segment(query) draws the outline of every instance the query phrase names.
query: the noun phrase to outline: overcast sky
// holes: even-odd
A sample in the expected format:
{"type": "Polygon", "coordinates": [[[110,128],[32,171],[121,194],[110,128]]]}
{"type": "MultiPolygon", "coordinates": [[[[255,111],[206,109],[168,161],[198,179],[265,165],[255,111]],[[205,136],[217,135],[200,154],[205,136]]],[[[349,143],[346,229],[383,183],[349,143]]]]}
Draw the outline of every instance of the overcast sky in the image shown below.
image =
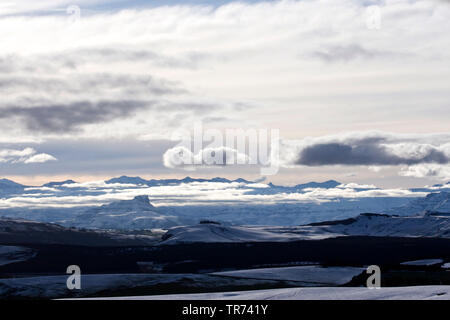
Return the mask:
{"type": "Polygon", "coordinates": [[[167,165],[162,158],[178,143],[170,139],[178,129],[190,130],[200,121],[205,129],[278,129],[280,133],[280,169],[277,175],[266,177],[271,181],[288,184],[314,180],[329,180],[374,184],[385,187],[425,185],[450,180],[450,5],[448,1],[419,0],[363,1],[352,0],[256,1],[143,1],[63,0],[41,1],[20,0],[1,2],[0,10],[0,175],[28,184],[71,178],[83,181],[126,174],[147,177],[209,177],[214,176],[260,178],[259,168],[254,166],[226,166],[186,168],[167,165]]]}

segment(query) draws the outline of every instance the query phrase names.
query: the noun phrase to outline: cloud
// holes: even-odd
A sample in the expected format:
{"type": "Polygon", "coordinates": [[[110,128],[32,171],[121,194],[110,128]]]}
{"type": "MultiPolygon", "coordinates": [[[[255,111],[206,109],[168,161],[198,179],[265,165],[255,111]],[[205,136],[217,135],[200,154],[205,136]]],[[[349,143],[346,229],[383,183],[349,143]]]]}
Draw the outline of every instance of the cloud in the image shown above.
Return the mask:
{"type": "MultiPolygon", "coordinates": [[[[429,1],[406,1],[379,3],[382,15],[381,30],[368,30],[365,22],[367,4],[356,0],[346,0],[341,3],[330,5],[329,1],[228,1],[219,5],[181,2],[176,5],[147,5],[140,2],[137,10],[134,2],[120,1],[120,5],[96,6],[104,0],[91,1],[81,0],[76,3],[81,9],[81,18],[73,24],[66,9],[72,2],[63,0],[41,2],[20,0],[1,5],[0,13],[8,16],[0,20],[0,30],[14,30],[14,34],[5,32],[0,50],[0,88],[3,107],[15,106],[19,108],[40,105],[72,105],[84,100],[94,104],[101,101],[161,100],[164,94],[165,105],[197,104],[206,98],[220,106],[231,102],[250,102],[258,108],[244,108],[235,118],[239,128],[252,121],[260,125],[273,124],[273,105],[280,108],[275,125],[294,132],[297,126],[313,126],[318,132],[331,131],[318,108],[331,100],[338,116],[337,130],[346,130],[355,123],[361,123],[363,112],[358,115],[342,106],[354,105],[363,99],[361,109],[373,111],[373,121],[378,121],[386,110],[395,110],[404,125],[413,117],[421,117],[428,129],[432,126],[430,118],[423,119],[422,112],[411,112],[405,106],[411,100],[418,103],[414,96],[419,90],[428,91],[420,97],[428,103],[415,109],[426,113],[442,111],[447,104],[448,75],[441,66],[448,60],[448,41],[440,30],[448,28],[448,6],[429,1]],[[376,111],[371,105],[375,99],[373,95],[388,92],[394,95],[377,101],[376,111]],[[344,73],[339,63],[321,63],[325,61],[346,61],[344,73]],[[386,58],[408,55],[408,59],[397,59],[393,62],[386,58]],[[292,112],[301,112],[302,116],[292,121],[292,112]],[[362,66],[360,60],[371,62],[362,66]],[[311,55],[318,60],[311,63],[311,55]],[[179,94],[185,95],[181,103],[179,94]],[[403,13],[414,12],[412,16],[403,13]]],[[[135,123],[124,121],[120,123],[99,119],[108,133],[134,132],[139,137],[135,123]]],[[[208,119],[217,120],[218,127],[231,113],[221,107],[213,109],[208,119]]],[[[152,137],[166,135],[171,126],[161,120],[158,127],[150,124],[152,137]]],[[[159,118],[158,109],[141,115],[150,118],[159,118]]],[[[17,131],[4,133],[5,139],[17,137],[17,131]]],[[[398,121],[384,117],[384,125],[398,121]]],[[[179,113],[168,107],[166,113],[179,113]]],[[[23,129],[21,122],[13,124],[23,129]]],[[[189,109],[197,114],[202,111],[189,109]]],[[[24,123],[28,129],[31,123],[24,123]]]]}
{"type": "Polygon", "coordinates": [[[187,148],[182,146],[176,146],[178,147],[171,148],[166,151],[163,156],[163,162],[165,167],[170,168],[179,168],[187,170],[195,170],[196,167],[214,167],[249,163],[250,158],[246,155],[237,151],[236,149],[228,148],[223,146],[214,148],[205,148],[200,150],[196,155],[187,148]]]}
{"type": "MultiPolygon", "coordinates": [[[[310,54],[311,57],[317,58],[326,62],[348,62],[354,60],[364,60],[378,58],[378,57],[385,58],[392,58],[398,56],[399,54],[387,51],[383,51],[375,49],[368,49],[357,44],[349,44],[347,45],[332,45],[318,50],[310,54]]],[[[402,54],[402,56],[407,56],[407,54],[402,54]]]]}
{"type": "MultiPolygon", "coordinates": [[[[307,138],[303,140],[295,141],[285,141],[281,148],[281,156],[280,157],[285,165],[320,166],[340,165],[349,166],[382,166],[413,165],[426,163],[445,164],[450,162],[450,136],[447,136],[447,143],[435,144],[440,142],[430,135],[418,136],[385,133],[381,132],[356,132],[347,134],[327,136],[315,138],[307,138]]],[[[439,136],[439,141],[443,137],[439,136]]]]}
{"type": "Polygon", "coordinates": [[[0,149],[0,163],[23,163],[27,164],[36,163],[42,163],[50,161],[56,161],[57,159],[51,155],[44,153],[38,154],[36,150],[32,148],[26,148],[22,150],[6,149],[0,149]]]}
{"type": "Polygon", "coordinates": [[[151,75],[129,75],[119,74],[100,73],[96,74],[79,75],[68,78],[53,76],[55,77],[41,77],[37,75],[29,76],[10,76],[0,78],[0,90],[5,92],[13,90],[23,90],[42,91],[52,94],[61,93],[77,95],[91,93],[98,95],[114,92],[113,90],[118,90],[123,93],[130,92],[141,94],[150,94],[154,96],[184,93],[184,89],[180,88],[178,84],[174,82],[159,78],[152,77],[151,75]]]}
{"type": "Polygon", "coordinates": [[[28,164],[31,163],[44,163],[50,161],[54,161],[58,160],[54,157],[48,154],[43,153],[41,154],[37,154],[32,156],[24,161],[24,163],[28,164]]]}
{"type": "MultiPolygon", "coordinates": [[[[415,192],[405,189],[381,189],[371,185],[348,184],[329,189],[321,188],[311,188],[297,192],[285,192],[283,188],[279,189],[274,189],[263,183],[249,184],[234,182],[227,183],[221,182],[198,182],[167,185],[149,187],[140,185],[118,184],[106,184],[102,181],[89,182],[66,185],[66,189],[64,193],[51,188],[38,188],[27,189],[25,194],[16,196],[6,199],[0,199],[0,208],[25,207],[29,208],[38,207],[72,207],[97,205],[118,200],[132,199],[139,195],[148,195],[152,203],[158,206],[182,206],[186,208],[197,205],[211,205],[220,206],[224,204],[231,205],[253,204],[258,205],[320,203],[327,203],[340,206],[340,202],[336,202],[336,199],[355,201],[359,199],[378,198],[380,202],[385,203],[387,197],[402,198],[426,196],[426,192],[415,192]]],[[[345,208],[358,208],[354,202],[345,208]]]]}
{"type": "Polygon", "coordinates": [[[440,180],[450,180],[450,165],[425,164],[416,165],[403,168],[399,173],[402,176],[421,178],[436,178],[440,180]]]}
{"type": "Polygon", "coordinates": [[[138,101],[126,100],[124,101],[102,101],[95,103],[87,101],[73,102],[75,103],[56,105],[43,105],[32,107],[10,106],[1,109],[0,118],[19,118],[25,125],[28,130],[36,132],[64,133],[77,130],[81,125],[98,123],[111,121],[117,118],[123,118],[128,117],[138,110],[148,108],[153,103],[148,101],[138,101]]]}
{"type": "Polygon", "coordinates": [[[60,61],[62,66],[69,66],[76,68],[84,64],[93,63],[91,62],[103,63],[106,61],[113,63],[124,61],[151,63],[161,67],[174,68],[183,68],[194,69],[204,60],[209,57],[207,54],[194,51],[186,51],[178,56],[173,56],[166,54],[161,54],[147,48],[137,47],[118,48],[109,46],[109,47],[96,48],[96,47],[80,49],[58,54],[52,58],[60,61]]]}
{"type": "MultiPolygon", "coordinates": [[[[17,0],[0,6],[0,30],[15,30],[3,33],[0,51],[0,128],[0,141],[23,143],[30,147],[32,141],[46,142],[61,138],[110,140],[142,137],[147,140],[168,139],[177,127],[191,129],[194,122],[204,119],[216,128],[281,128],[280,133],[291,138],[353,130],[373,129],[403,132],[416,128],[422,132],[448,131],[448,112],[450,73],[446,67],[450,56],[450,44],[444,31],[450,27],[448,3],[424,0],[377,1],[381,14],[381,29],[368,30],[366,20],[367,1],[345,0],[338,3],[327,0],[297,1],[228,1],[224,4],[205,5],[191,2],[170,2],[178,5],[139,4],[139,11],[132,3],[120,0],[121,5],[95,6],[105,0],[80,0],[81,18],[73,24],[65,9],[73,2],[64,0],[44,1],[17,0]],[[241,110],[223,107],[237,102],[243,102],[241,110]],[[129,107],[129,102],[137,103],[136,107],[129,107]]],[[[380,163],[380,167],[396,164],[413,166],[428,161],[437,165],[447,160],[441,141],[375,141],[326,140],[310,143],[305,140],[283,152],[285,164],[295,166],[326,166],[334,162],[346,165],[380,163]],[[333,161],[323,157],[329,154],[339,159],[333,161]],[[417,146],[416,155],[407,153],[417,146]]],[[[114,159],[109,152],[102,162],[88,160],[104,168],[114,159]]],[[[86,170],[85,162],[89,155],[84,154],[79,161],[79,171],[86,170]]],[[[66,160],[57,152],[61,169],[69,170],[66,160]]],[[[140,154],[125,163],[147,163],[140,154]]],[[[334,176],[337,172],[332,168],[326,174],[334,176]]],[[[117,149],[118,158],[127,152],[117,149]]],[[[156,156],[160,166],[162,152],[156,156]]]]}

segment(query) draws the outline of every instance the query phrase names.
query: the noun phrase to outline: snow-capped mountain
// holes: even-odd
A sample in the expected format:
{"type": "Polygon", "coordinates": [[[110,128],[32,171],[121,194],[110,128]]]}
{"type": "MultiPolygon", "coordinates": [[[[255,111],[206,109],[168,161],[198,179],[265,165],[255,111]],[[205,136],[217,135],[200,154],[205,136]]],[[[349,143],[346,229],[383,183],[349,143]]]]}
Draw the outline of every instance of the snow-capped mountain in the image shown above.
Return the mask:
{"type": "Polygon", "coordinates": [[[136,177],[120,176],[122,177],[113,178],[105,181],[105,183],[110,184],[120,183],[121,184],[134,184],[139,185],[144,184],[142,185],[147,185],[149,181],[141,178],[140,177],[136,177]]]}
{"type": "Polygon", "coordinates": [[[276,185],[271,182],[267,184],[269,188],[261,189],[256,190],[251,193],[258,194],[275,194],[280,192],[291,193],[300,193],[304,192],[304,190],[317,188],[324,189],[332,189],[342,184],[334,180],[329,180],[324,182],[311,182],[302,184],[298,184],[294,186],[284,186],[276,185]]]}
{"type": "Polygon", "coordinates": [[[164,214],[160,212],[151,204],[148,196],[137,196],[131,200],[123,200],[114,202],[97,207],[88,209],[83,213],[76,216],[70,224],[77,227],[99,229],[120,229],[124,230],[133,229],[148,229],[174,226],[181,224],[177,217],[164,214]]]}
{"type": "Polygon", "coordinates": [[[77,183],[75,181],[71,180],[64,180],[66,181],[55,182],[51,182],[41,185],[44,187],[52,187],[50,188],[56,187],[60,187],[64,185],[77,183]]]}
{"type": "MultiPolygon", "coordinates": [[[[343,184],[334,180],[304,183],[293,186],[280,186],[260,181],[249,181],[241,178],[233,180],[218,177],[210,179],[186,177],[182,179],[153,179],[147,180],[140,177],[121,176],[110,180],[76,183],[72,180],[50,182],[38,187],[27,187],[6,179],[0,181],[0,216],[55,223],[66,226],[89,228],[126,229],[130,230],[156,228],[167,228],[178,225],[188,225],[206,219],[239,225],[266,225],[281,226],[304,225],[309,223],[350,218],[364,212],[385,213],[401,215],[410,215],[419,214],[427,211],[444,212],[448,211],[448,192],[440,195],[432,194],[425,198],[427,192],[414,192],[405,189],[385,190],[372,186],[354,184],[343,184]],[[148,199],[139,195],[149,195],[156,208],[149,203],[148,199]]],[[[428,187],[437,192],[448,185],[428,187]]]]}
{"type": "Polygon", "coordinates": [[[389,213],[398,214],[409,214],[407,215],[422,214],[427,212],[446,213],[450,213],[450,192],[437,192],[428,194],[425,198],[418,198],[403,206],[390,210],[389,213]]]}
{"type": "Polygon", "coordinates": [[[341,183],[334,180],[328,180],[330,181],[320,182],[311,182],[303,184],[299,184],[294,187],[294,188],[298,189],[317,188],[321,188],[328,189],[338,187],[336,186],[341,185],[341,183]]]}
{"type": "Polygon", "coordinates": [[[0,179],[0,196],[3,196],[11,194],[18,194],[23,192],[26,186],[23,185],[7,179],[0,179]]]}

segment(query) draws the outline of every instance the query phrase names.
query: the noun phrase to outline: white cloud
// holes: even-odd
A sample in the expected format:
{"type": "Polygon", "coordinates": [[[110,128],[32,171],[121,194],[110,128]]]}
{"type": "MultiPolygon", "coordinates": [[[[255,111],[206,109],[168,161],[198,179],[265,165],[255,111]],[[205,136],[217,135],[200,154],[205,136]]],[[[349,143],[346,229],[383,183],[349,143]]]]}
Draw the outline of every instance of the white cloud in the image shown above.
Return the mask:
{"type": "Polygon", "coordinates": [[[49,154],[43,153],[38,154],[36,150],[32,148],[26,148],[22,150],[6,149],[0,150],[0,163],[23,163],[27,164],[34,163],[42,163],[50,161],[56,161],[57,159],[49,154]]]}
{"type": "Polygon", "coordinates": [[[409,166],[404,168],[398,173],[403,176],[421,178],[435,178],[441,180],[450,180],[450,165],[423,164],[419,165],[409,166]]]}
{"type": "Polygon", "coordinates": [[[178,146],[177,147],[171,148],[166,151],[163,156],[163,165],[169,168],[179,168],[187,170],[194,170],[198,167],[214,167],[227,165],[248,164],[250,159],[250,157],[245,154],[239,152],[238,150],[222,146],[214,148],[209,147],[202,149],[195,154],[184,146],[178,146]]]}
{"type": "MultiPolygon", "coordinates": [[[[414,1],[402,0],[381,2],[382,24],[380,31],[366,28],[366,4],[356,0],[279,1],[254,3],[230,3],[219,7],[194,5],[162,6],[149,9],[102,12],[92,11],[83,15],[84,6],[92,6],[92,1],[76,1],[82,11],[81,19],[73,24],[64,9],[72,3],[64,0],[39,2],[22,0],[3,6],[3,11],[16,14],[0,19],[0,58],[2,107],[20,106],[33,107],[50,104],[63,107],[84,101],[95,103],[106,98],[123,101],[134,99],[149,101],[157,100],[159,108],[138,110],[127,118],[119,117],[98,124],[80,123],[75,135],[88,137],[123,136],[169,137],[176,125],[188,125],[202,117],[218,119],[228,118],[238,110],[224,107],[237,102],[246,102],[258,108],[242,108],[239,115],[235,115],[233,127],[268,124],[282,128],[291,137],[303,135],[306,128],[316,134],[377,126],[403,131],[420,122],[420,127],[427,131],[443,130],[448,122],[447,110],[450,75],[444,67],[449,58],[450,46],[443,30],[450,28],[450,7],[445,2],[422,0],[414,1]],[[181,94],[158,96],[152,83],[145,85],[145,79],[156,79],[159,93],[161,83],[187,91],[181,94]],[[206,102],[218,108],[191,109],[187,106],[206,102]],[[40,15],[19,15],[35,11],[40,15]],[[174,110],[171,105],[186,106],[174,110]]],[[[7,118],[1,121],[3,140],[49,138],[52,133],[24,133],[24,120],[7,118]]],[[[222,120],[213,125],[224,125],[222,120]]]]}
{"type": "Polygon", "coordinates": [[[329,189],[321,188],[311,188],[298,192],[288,193],[282,190],[271,192],[273,189],[264,184],[249,184],[234,182],[227,183],[217,182],[197,182],[148,187],[125,184],[107,184],[102,181],[95,181],[79,184],[68,184],[63,193],[46,188],[36,188],[26,190],[31,193],[0,200],[0,208],[26,207],[30,208],[39,207],[73,207],[98,205],[119,200],[128,200],[140,195],[148,195],[152,204],[159,206],[219,205],[224,202],[229,205],[252,204],[311,203],[326,203],[342,199],[354,200],[368,198],[401,197],[421,197],[427,194],[423,192],[414,192],[404,189],[381,189],[371,185],[348,184],[329,189]],[[75,191],[70,191],[71,187],[75,187],[75,191]],[[41,190],[41,193],[33,193],[41,190]]]}
{"type": "MultiPolygon", "coordinates": [[[[158,140],[167,139],[180,127],[190,129],[199,119],[215,129],[238,128],[278,128],[285,139],[282,167],[297,166],[299,152],[310,144],[329,141],[354,143],[359,137],[324,138],[333,133],[374,129],[386,132],[410,132],[412,128],[423,133],[448,132],[450,72],[447,67],[450,56],[450,43],[444,30],[450,29],[450,5],[444,1],[414,0],[380,0],[381,25],[379,30],[367,29],[366,12],[367,2],[356,0],[335,0],[235,2],[220,6],[194,5],[189,3],[173,6],[155,4],[139,10],[89,10],[105,0],[55,1],[16,0],[0,4],[0,96],[0,142],[15,143],[46,142],[55,138],[102,139],[120,138],[158,140]],[[81,17],[75,24],[65,9],[73,3],[81,7],[81,17]],[[288,139],[303,139],[289,146],[288,139]],[[140,107],[128,108],[134,100],[140,107]],[[111,107],[111,101],[117,102],[116,107],[111,107]]],[[[448,141],[434,134],[428,138],[424,136],[389,140],[383,145],[390,155],[417,161],[438,152],[448,154],[448,141]]],[[[50,156],[35,156],[33,161],[50,160],[50,156]]],[[[122,1],[120,8],[132,5],[122,1]]],[[[379,164],[363,164],[367,168],[379,164]]],[[[350,168],[359,176],[358,168],[350,168]]],[[[168,159],[168,167],[175,167],[168,159]]]]}
{"type": "Polygon", "coordinates": [[[48,154],[43,153],[41,154],[37,154],[32,156],[24,161],[24,163],[28,164],[29,163],[42,163],[50,161],[54,161],[58,160],[54,157],[48,154]]]}

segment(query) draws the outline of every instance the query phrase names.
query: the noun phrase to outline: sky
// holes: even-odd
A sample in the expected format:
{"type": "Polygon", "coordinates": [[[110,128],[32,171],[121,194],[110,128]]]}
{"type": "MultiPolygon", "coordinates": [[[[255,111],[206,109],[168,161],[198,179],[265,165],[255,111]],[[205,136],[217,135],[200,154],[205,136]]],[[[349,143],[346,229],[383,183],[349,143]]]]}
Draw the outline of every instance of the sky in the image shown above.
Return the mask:
{"type": "Polygon", "coordinates": [[[31,185],[70,178],[81,182],[122,175],[139,175],[146,178],[175,177],[222,177],[258,179],[265,175],[267,181],[286,184],[333,179],[346,183],[374,184],[381,187],[413,187],[450,181],[450,37],[450,2],[440,0],[398,0],[374,1],[338,0],[268,1],[152,1],[54,0],[50,1],[10,0],[0,3],[0,176],[31,185]],[[204,134],[216,136],[229,130],[259,130],[278,133],[276,154],[270,138],[258,140],[270,143],[269,164],[278,168],[274,174],[261,172],[261,163],[236,165],[227,158],[225,163],[209,165],[202,163],[186,165],[176,161],[181,149],[191,160],[210,153],[246,158],[237,150],[204,142],[199,150],[180,148],[180,138],[191,137],[200,125],[204,134]]]}

